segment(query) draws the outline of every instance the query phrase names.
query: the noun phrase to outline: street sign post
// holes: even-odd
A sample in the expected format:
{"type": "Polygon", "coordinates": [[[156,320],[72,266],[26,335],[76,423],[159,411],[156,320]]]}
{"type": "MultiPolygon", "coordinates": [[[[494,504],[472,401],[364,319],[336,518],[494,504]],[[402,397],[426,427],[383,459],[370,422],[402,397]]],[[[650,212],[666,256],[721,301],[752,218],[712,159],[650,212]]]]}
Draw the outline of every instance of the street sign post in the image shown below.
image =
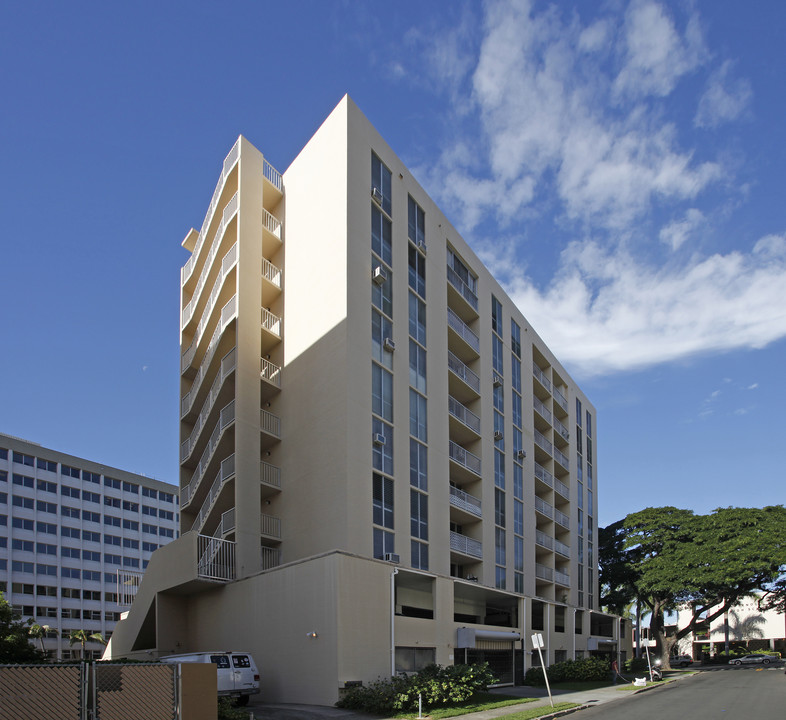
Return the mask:
{"type": "Polygon", "coordinates": [[[531,636],[533,647],[538,650],[541,666],[549,697],[552,708],[554,705],[549,683],[546,669],[542,653],[542,649],[545,645],[542,634],[540,633],[536,633],[531,636]]]}

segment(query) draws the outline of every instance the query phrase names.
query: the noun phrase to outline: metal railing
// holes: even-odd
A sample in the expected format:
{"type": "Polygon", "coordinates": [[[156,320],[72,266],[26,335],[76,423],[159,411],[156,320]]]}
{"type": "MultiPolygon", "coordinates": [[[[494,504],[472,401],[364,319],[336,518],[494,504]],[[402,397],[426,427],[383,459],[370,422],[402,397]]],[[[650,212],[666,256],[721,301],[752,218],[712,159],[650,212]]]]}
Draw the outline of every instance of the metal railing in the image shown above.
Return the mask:
{"type": "Polygon", "coordinates": [[[476,415],[454,397],[449,396],[449,413],[474,432],[479,435],[481,422],[479,417],[476,415]]]}
{"type": "MultiPolygon", "coordinates": [[[[219,321],[208,345],[207,355],[213,345],[217,344],[220,337],[227,325],[236,318],[237,312],[237,296],[235,295],[226,303],[222,309],[219,321]]],[[[198,345],[201,338],[199,335],[195,335],[190,345],[183,353],[181,357],[181,374],[185,372],[191,365],[195,356],[198,345]]]]}
{"type": "Polygon", "coordinates": [[[555,447],[554,446],[553,451],[554,459],[562,465],[565,470],[569,470],[569,460],[567,456],[555,447]]]}
{"type": "Polygon", "coordinates": [[[552,454],[553,450],[553,446],[551,442],[540,432],[538,430],[534,430],[534,436],[535,444],[550,454],[552,454]]]}
{"type": "Polygon", "coordinates": [[[550,550],[552,550],[554,541],[551,537],[542,531],[536,529],[536,544],[537,544],[550,550]]]}
{"type": "Polygon", "coordinates": [[[222,261],[221,269],[214,283],[208,300],[204,309],[195,333],[195,338],[201,338],[207,327],[210,321],[210,318],[215,307],[227,276],[237,263],[238,257],[238,247],[236,242],[225,256],[222,261]]]}
{"type": "Polygon", "coordinates": [[[260,480],[262,484],[279,489],[281,488],[281,470],[280,468],[263,461],[260,462],[260,480]]]}
{"type": "Polygon", "coordinates": [[[542,481],[545,484],[553,488],[554,484],[554,480],[553,475],[546,470],[543,466],[536,462],[534,464],[534,471],[535,477],[542,481]]]}
{"type": "Polygon", "coordinates": [[[560,480],[556,479],[554,481],[554,489],[564,498],[568,500],[570,499],[570,490],[568,486],[560,480]]]}
{"type": "Polygon", "coordinates": [[[277,416],[264,409],[260,409],[260,428],[262,432],[280,439],[281,435],[281,419],[277,416]]]}
{"type": "Polygon", "coordinates": [[[265,229],[278,239],[281,240],[281,221],[279,220],[268,211],[263,208],[263,224],[265,229]]]}
{"type": "Polygon", "coordinates": [[[569,529],[570,525],[569,517],[564,513],[556,509],[554,511],[554,520],[564,528],[569,529]]]}
{"type": "Polygon", "coordinates": [[[482,505],[481,500],[457,488],[450,486],[450,505],[478,517],[482,517],[482,505]]]}
{"type": "Polygon", "coordinates": [[[266,570],[271,569],[280,565],[282,556],[281,549],[263,546],[261,548],[261,569],[266,570]]]}
{"type": "Polygon", "coordinates": [[[204,535],[199,535],[197,539],[197,572],[199,577],[213,580],[228,581],[235,579],[235,542],[204,535]]]}
{"type": "Polygon", "coordinates": [[[280,338],[281,336],[281,318],[277,316],[265,308],[261,308],[262,315],[261,319],[262,329],[266,330],[271,333],[280,338]]]}
{"type": "Polygon", "coordinates": [[[567,558],[571,557],[570,556],[570,551],[569,546],[562,542],[554,539],[554,550],[558,553],[567,558]]]}
{"type": "Polygon", "coordinates": [[[547,390],[551,391],[552,386],[550,381],[545,374],[537,365],[533,365],[533,374],[541,383],[547,390]]]}
{"type": "Polygon", "coordinates": [[[450,549],[463,554],[478,558],[482,558],[482,543],[478,541],[456,532],[450,530],[450,549]]]}
{"type": "Polygon", "coordinates": [[[220,536],[225,537],[236,528],[236,515],[235,508],[232,508],[222,513],[219,528],[219,532],[220,536]]]}
{"type": "Polygon", "coordinates": [[[261,366],[260,375],[262,379],[273,385],[277,388],[281,389],[281,368],[276,365],[265,358],[261,358],[261,366]]]}
{"type": "Polygon", "coordinates": [[[142,572],[122,569],[117,571],[117,604],[123,607],[130,607],[132,604],[142,580],[143,574],[142,572]]]}
{"type": "Polygon", "coordinates": [[[276,287],[281,289],[282,283],[282,270],[263,257],[262,262],[262,277],[276,287]]]}
{"type": "Polygon", "coordinates": [[[216,186],[208,209],[203,222],[193,253],[181,270],[181,285],[185,284],[193,272],[197,258],[205,241],[207,233],[215,212],[227,178],[239,157],[239,141],[237,141],[225,159],[222,168],[222,172],[216,186]]]}
{"type": "Polygon", "coordinates": [[[209,514],[225,483],[235,475],[235,456],[234,453],[222,461],[218,472],[194,522],[191,529],[198,532],[202,530],[209,514]]]}
{"type": "Polygon", "coordinates": [[[461,379],[478,394],[480,394],[480,381],[479,376],[475,373],[453,353],[448,351],[448,369],[461,379]]]}
{"type": "Polygon", "coordinates": [[[548,581],[553,581],[553,569],[539,563],[536,563],[535,570],[535,574],[537,578],[548,581]]]}
{"type": "MultiPolygon", "coordinates": [[[[193,381],[191,387],[181,400],[181,418],[185,417],[191,409],[200,388],[202,382],[207,374],[207,370],[217,347],[217,343],[213,343],[209,348],[196,376],[193,381]]],[[[233,347],[222,359],[219,374],[225,377],[236,367],[236,348],[233,347]]]]}
{"type": "Polygon", "coordinates": [[[569,431],[567,427],[558,419],[554,416],[553,421],[554,427],[560,435],[563,438],[567,441],[569,438],[569,431]]]}
{"type": "Polygon", "coordinates": [[[239,205],[237,192],[228,203],[223,212],[221,222],[217,230],[195,288],[190,300],[181,313],[181,329],[185,327],[190,320],[192,316],[198,300],[203,290],[210,272],[211,268],[222,242],[228,226],[232,219],[236,215],[239,205]]]}
{"type": "Polygon", "coordinates": [[[279,192],[283,192],[283,183],[282,176],[267,160],[263,160],[263,177],[273,184],[279,192]]]}
{"type": "Polygon", "coordinates": [[[265,536],[277,539],[281,539],[281,520],[280,518],[264,514],[261,514],[261,534],[265,536]]]}
{"type": "Polygon", "coordinates": [[[447,268],[447,278],[450,283],[472,307],[476,312],[478,309],[478,300],[477,296],[467,284],[465,283],[454,269],[448,265],[447,268]]]}
{"type": "Polygon", "coordinates": [[[449,327],[453,329],[476,353],[480,353],[480,343],[479,338],[454,311],[448,308],[447,314],[449,327]]]}
{"type": "Polygon", "coordinates": [[[544,500],[536,496],[535,499],[535,510],[551,519],[553,518],[554,509],[552,505],[544,500]]]}
{"type": "Polygon", "coordinates": [[[453,441],[449,441],[449,457],[456,462],[477,475],[481,475],[481,458],[468,451],[453,441]]]}
{"type": "Polygon", "coordinates": [[[553,387],[553,395],[558,404],[561,408],[567,412],[568,408],[567,400],[561,391],[557,387],[553,387]]]}
{"type": "Polygon", "coordinates": [[[536,397],[534,397],[533,402],[535,410],[545,419],[550,422],[552,421],[552,414],[545,405],[545,404],[536,397]]]}
{"type": "Polygon", "coordinates": [[[566,587],[570,587],[570,579],[569,574],[559,570],[554,569],[554,581],[557,583],[566,587]]]}

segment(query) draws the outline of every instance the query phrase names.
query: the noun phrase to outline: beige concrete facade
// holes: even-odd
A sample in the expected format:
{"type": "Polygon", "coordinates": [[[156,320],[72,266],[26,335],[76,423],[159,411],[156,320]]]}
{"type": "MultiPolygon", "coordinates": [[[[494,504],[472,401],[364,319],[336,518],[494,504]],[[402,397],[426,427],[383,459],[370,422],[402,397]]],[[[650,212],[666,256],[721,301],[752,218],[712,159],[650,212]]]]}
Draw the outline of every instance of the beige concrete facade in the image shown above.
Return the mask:
{"type": "Polygon", "coordinates": [[[203,227],[190,232],[182,245],[192,254],[182,273],[181,541],[154,556],[131,612],[115,633],[111,654],[184,651],[218,647],[251,650],[262,672],[262,693],[271,699],[332,704],[345,682],[370,680],[434,660],[442,664],[485,658],[496,664],[502,681],[513,682],[530,662],[530,632],[543,631],[550,662],[617,648],[618,625],[595,612],[598,584],[593,562],[597,477],[595,409],[511,300],[351,99],[345,96],[282,177],[243,136],[227,156],[203,227]]]}

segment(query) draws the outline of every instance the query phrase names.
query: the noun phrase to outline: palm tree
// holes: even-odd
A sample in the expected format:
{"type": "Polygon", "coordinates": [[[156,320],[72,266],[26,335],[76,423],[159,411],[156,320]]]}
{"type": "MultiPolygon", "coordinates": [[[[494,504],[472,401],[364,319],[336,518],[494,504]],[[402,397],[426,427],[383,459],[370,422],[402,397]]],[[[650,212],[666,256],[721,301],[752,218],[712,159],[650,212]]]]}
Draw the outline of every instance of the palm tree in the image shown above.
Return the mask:
{"type": "Polygon", "coordinates": [[[84,660],[85,656],[85,646],[88,641],[95,641],[105,645],[107,644],[100,632],[96,632],[88,634],[84,629],[71,631],[69,638],[69,645],[72,646],[78,642],[81,646],[81,659],[84,660]]]}
{"type": "Polygon", "coordinates": [[[44,647],[43,639],[50,633],[54,632],[56,634],[58,633],[57,629],[45,624],[42,625],[34,621],[34,618],[28,618],[28,626],[29,624],[28,632],[29,636],[39,641],[42,654],[46,657],[47,653],[44,647]]]}

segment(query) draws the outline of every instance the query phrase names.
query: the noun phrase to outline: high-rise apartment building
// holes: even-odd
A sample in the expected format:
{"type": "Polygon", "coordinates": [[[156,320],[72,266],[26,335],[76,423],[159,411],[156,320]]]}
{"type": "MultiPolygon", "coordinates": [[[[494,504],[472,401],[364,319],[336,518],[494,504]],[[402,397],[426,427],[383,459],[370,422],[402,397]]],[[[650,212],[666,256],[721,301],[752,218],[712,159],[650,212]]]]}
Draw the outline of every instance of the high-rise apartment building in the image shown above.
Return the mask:
{"type": "Polygon", "coordinates": [[[155,553],[131,612],[115,633],[110,656],[233,647],[252,651],[262,669],[262,693],[271,699],[332,704],[345,684],[422,666],[486,658],[502,682],[514,682],[531,663],[530,633],[543,632],[549,662],[596,652],[617,652],[619,622],[596,611],[598,594],[594,555],[597,481],[595,410],[510,298],[352,101],[345,97],[282,176],[241,136],[226,158],[201,231],[191,230],[182,244],[191,254],[181,272],[181,539],[155,553]]]}
{"type": "MultiPolygon", "coordinates": [[[[179,516],[177,488],[172,485],[47,448],[28,441],[0,434],[0,590],[21,616],[51,628],[42,645],[52,660],[78,657],[82,649],[69,643],[70,632],[84,629],[87,634],[100,633],[109,640],[122,611],[126,611],[137,586],[137,578],[146,567],[154,550],[178,536],[179,516]]],[[[101,655],[102,647],[95,641],[86,645],[87,656],[101,655]]]]}

